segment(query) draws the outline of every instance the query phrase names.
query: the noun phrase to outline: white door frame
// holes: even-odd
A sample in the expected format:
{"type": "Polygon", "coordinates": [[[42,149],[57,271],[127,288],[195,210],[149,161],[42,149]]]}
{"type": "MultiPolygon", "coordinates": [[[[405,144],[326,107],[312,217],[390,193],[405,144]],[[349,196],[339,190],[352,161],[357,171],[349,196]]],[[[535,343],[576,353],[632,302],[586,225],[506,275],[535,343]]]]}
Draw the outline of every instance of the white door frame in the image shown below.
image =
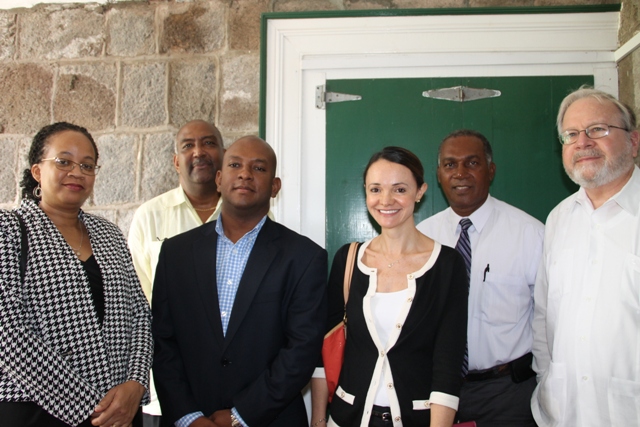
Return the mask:
{"type": "Polygon", "coordinates": [[[315,108],[315,86],[324,84],[327,79],[423,77],[468,77],[570,75],[593,75],[596,87],[617,96],[618,82],[615,54],[620,12],[588,13],[496,14],[324,18],[304,19],[271,19],[267,20],[265,130],[266,140],[273,146],[279,159],[278,174],[282,179],[282,189],[272,209],[279,222],[309,237],[324,247],[325,242],[325,111],[315,108]]]}

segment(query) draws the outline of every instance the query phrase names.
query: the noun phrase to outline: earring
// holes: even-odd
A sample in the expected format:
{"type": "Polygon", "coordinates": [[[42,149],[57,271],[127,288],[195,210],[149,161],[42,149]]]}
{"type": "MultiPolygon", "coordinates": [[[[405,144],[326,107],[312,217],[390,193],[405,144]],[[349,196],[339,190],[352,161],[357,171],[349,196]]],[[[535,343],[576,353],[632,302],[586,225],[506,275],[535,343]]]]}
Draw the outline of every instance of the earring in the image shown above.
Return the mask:
{"type": "Polygon", "coordinates": [[[42,193],[41,187],[39,182],[35,188],[34,188],[32,192],[33,196],[37,199],[41,199],[41,191],[42,193]]]}
{"type": "Polygon", "coordinates": [[[421,199],[418,199],[417,198],[416,203],[420,203],[421,199]]]}

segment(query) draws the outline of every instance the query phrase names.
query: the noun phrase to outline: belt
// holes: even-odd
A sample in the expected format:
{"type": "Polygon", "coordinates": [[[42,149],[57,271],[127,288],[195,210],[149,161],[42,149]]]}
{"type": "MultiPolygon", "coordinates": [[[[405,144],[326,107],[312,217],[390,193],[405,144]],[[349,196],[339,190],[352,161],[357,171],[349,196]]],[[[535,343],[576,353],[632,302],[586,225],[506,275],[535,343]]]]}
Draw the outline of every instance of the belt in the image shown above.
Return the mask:
{"type": "Polygon", "coordinates": [[[467,375],[463,379],[463,381],[468,382],[484,381],[494,379],[500,378],[511,374],[511,367],[509,363],[498,365],[484,370],[474,371],[469,371],[467,375]]]}
{"type": "Polygon", "coordinates": [[[391,421],[392,417],[390,412],[390,408],[389,408],[374,406],[374,408],[377,408],[381,410],[379,410],[373,409],[371,413],[372,417],[380,418],[384,421],[391,421]]]}

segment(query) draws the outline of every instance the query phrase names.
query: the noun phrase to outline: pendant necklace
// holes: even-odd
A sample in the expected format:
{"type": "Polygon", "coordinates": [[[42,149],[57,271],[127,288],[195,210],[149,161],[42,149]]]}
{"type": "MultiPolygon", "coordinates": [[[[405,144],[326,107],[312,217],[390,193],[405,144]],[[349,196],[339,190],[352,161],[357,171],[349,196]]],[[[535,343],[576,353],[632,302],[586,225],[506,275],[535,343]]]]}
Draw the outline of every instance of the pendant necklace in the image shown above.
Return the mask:
{"type": "MultiPolygon", "coordinates": [[[[402,256],[396,260],[391,262],[387,265],[388,268],[392,268],[392,267],[406,256],[407,255],[404,255],[402,256]]],[[[390,260],[383,252],[383,256],[387,259],[388,262],[390,260]]]]}
{"type": "Polygon", "coordinates": [[[80,244],[77,250],[70,245],[69,245],[74,252],[77,257],[79,258],[81,253],[83,242],[84,236],[84,232],[82,229],[81,223],[79,221],[78,227],[81,234],[80,244]]]}

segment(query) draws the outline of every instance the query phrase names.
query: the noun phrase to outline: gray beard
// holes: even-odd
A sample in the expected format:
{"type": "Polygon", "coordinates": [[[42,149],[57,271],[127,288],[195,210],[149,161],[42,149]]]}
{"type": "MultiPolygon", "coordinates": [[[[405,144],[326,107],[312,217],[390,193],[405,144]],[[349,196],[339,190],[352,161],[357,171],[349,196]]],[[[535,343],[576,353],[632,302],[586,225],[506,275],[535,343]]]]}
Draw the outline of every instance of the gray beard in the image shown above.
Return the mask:
{"type": "MultiPolygon", "coordinates": [[[[605,185],[619,178],[626,173],[633,167],[634,163],[631,144],[628,144],[625,151],[621,153],[614,159],[607,159],[604,164],[589,177],[585,177],[585,173],[598,166],[587,167],[583,168],[574,166],[573,171],[569,171],[565,165],[565,171],[572,181],[584,188],[591,189],[605,185]]],[[[591,149],[590,150],[581,152],[579,156],[577,152],[572,159],[572,163],[581,157],[602,154],[599,150],[591,149]]]]}

